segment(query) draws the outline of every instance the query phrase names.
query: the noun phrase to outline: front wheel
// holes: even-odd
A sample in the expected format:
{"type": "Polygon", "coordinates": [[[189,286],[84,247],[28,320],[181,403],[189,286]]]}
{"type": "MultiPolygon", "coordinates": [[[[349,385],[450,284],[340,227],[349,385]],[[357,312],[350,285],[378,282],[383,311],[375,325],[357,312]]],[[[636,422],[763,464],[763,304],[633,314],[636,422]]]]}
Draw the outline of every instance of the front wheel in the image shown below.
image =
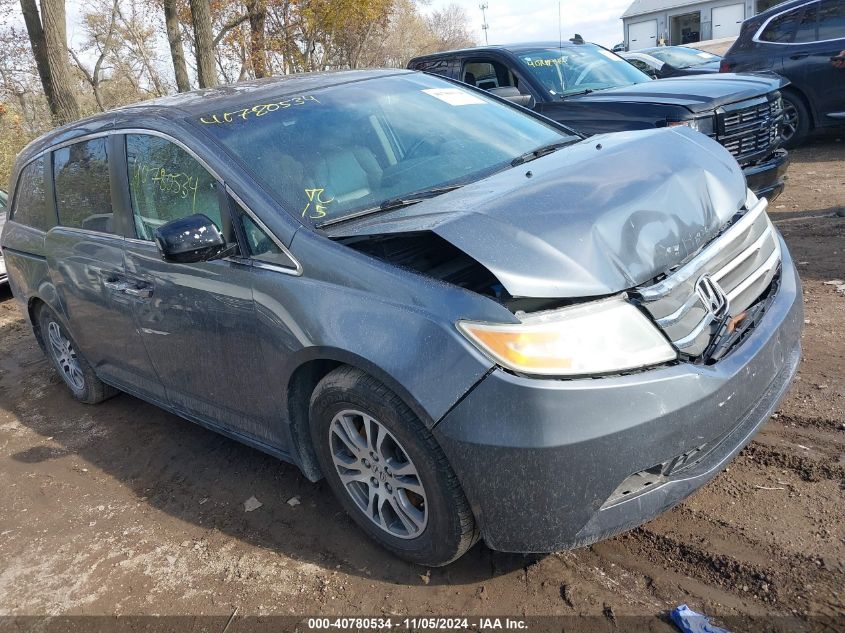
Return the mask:
{"type": "Polygon", "coordinates": [[[342,367],[330,373],[319,383],[312,396],[310,411],[312,441],[322,470],[331,488],[347,512],[368,535],[400,558],[427,566],[441,566],[456,560],[478,540],[475,522],[466,498],[441,449],[427,429],[400,399],[375,379],[352,367],[342,367]]]}

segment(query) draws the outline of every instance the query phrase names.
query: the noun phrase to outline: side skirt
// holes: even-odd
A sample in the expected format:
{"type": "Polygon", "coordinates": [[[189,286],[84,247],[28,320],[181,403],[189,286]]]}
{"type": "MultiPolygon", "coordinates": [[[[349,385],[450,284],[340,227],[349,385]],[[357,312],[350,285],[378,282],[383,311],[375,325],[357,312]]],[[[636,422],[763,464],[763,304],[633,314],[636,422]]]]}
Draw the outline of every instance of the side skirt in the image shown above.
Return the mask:
{"type": "Polygon", "coordinates": [[[154,405],[170,413],[192,422],[228,438],[234,440],[284,461],[299,466],[293,456],[286,451],[245,434],[226,428],[213,422],[190,413],[173,407],[169,404],[158,399],[139,392],[132,387],[111,379],[100,377],[102,381],[132,396],[154,405]]]}

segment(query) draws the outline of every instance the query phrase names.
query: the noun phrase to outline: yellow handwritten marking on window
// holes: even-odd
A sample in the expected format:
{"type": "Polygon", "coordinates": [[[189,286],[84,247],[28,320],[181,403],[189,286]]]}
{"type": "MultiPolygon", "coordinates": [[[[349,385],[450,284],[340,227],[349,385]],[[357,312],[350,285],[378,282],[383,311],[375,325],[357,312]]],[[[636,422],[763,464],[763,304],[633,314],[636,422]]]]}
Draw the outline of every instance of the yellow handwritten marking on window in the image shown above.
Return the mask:
{"type": "Polygon", "coordinates": [[[324,218],[327,214],[325,205],[333,202],[333,198],[324,199],[323,195],[326,189],[322,188],[316,188],[312,189],[305,189],[308,202],[303,210],[302,215],[303,218],[316,219],[324,218]]]}
{"type": "Polygon", "coordinates": [[[555,65],[566,65],[568,62],[568,57],[560,57],[553,59],[540,59],[536,60],[526,61],[526,64],[531,67],[549,67],[555,65]]]}
{"type": "Polygon", "coordinates": [[[244,121],[252,117],[261,117],[270,113],[296,106],[302,106],[311,103],[321,103],[317,98],[309,95],[291,97],[275,102],[255,105],[230,112],[225,112],[218,114],[214,114],[207,117],[202,117],[198,120],[204,124],[223,124],[235,122],[239,119],[244,121]]]}
{"type": "Polygon", "coordinates": [[[158,187],[161,192],[168,193],[183,199],[191,198],[192,210],[196,211],[196,197],[199,187],[199,177],[190,175],[183,172],[169,172],[166,167],[158,165],[152,165],[139,162],[135,162],[133,166],[133,182],[138,186],[152,182],[158,187]]]}

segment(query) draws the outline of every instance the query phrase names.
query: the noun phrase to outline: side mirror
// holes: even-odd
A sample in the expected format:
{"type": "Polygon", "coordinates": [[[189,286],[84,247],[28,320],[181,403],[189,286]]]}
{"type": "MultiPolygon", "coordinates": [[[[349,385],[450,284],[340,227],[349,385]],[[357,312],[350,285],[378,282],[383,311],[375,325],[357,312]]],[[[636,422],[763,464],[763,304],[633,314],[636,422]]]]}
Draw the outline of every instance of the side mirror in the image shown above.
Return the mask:
{"type": "Polygon", "coordinates": [[[535,101],[532,95],[528,94],[522,94],[517,87],[510,86],[505,87],[491,88],[488,92],[516,104],[530,109],[534,107],[535,101]]]}
{"type": "Polygon", "coordinates": [[[157,228],[154,235],[156,243],[164,260],[177,263],[192,263],[209,261],[222,257],[227,249],[226,241],[217,226],[206,216],[202,214],[195,214],[190,216],[171,221],[157,228]]]}

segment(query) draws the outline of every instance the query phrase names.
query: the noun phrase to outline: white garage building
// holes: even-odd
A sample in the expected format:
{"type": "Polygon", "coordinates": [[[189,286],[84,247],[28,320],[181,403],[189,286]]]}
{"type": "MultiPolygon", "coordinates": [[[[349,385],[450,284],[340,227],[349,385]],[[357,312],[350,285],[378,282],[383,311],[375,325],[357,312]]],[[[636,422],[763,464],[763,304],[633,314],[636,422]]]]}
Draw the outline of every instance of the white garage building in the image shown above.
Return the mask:
{"type": "Polygon", "coordinates": [[[783,0],[634,0],[622,17],[627,51],[656,46],[662,43],[670,45],[690,44],[701,41],[735,36],[739,34],[741,24],[745,19],[765,10],[783,0]]]}

